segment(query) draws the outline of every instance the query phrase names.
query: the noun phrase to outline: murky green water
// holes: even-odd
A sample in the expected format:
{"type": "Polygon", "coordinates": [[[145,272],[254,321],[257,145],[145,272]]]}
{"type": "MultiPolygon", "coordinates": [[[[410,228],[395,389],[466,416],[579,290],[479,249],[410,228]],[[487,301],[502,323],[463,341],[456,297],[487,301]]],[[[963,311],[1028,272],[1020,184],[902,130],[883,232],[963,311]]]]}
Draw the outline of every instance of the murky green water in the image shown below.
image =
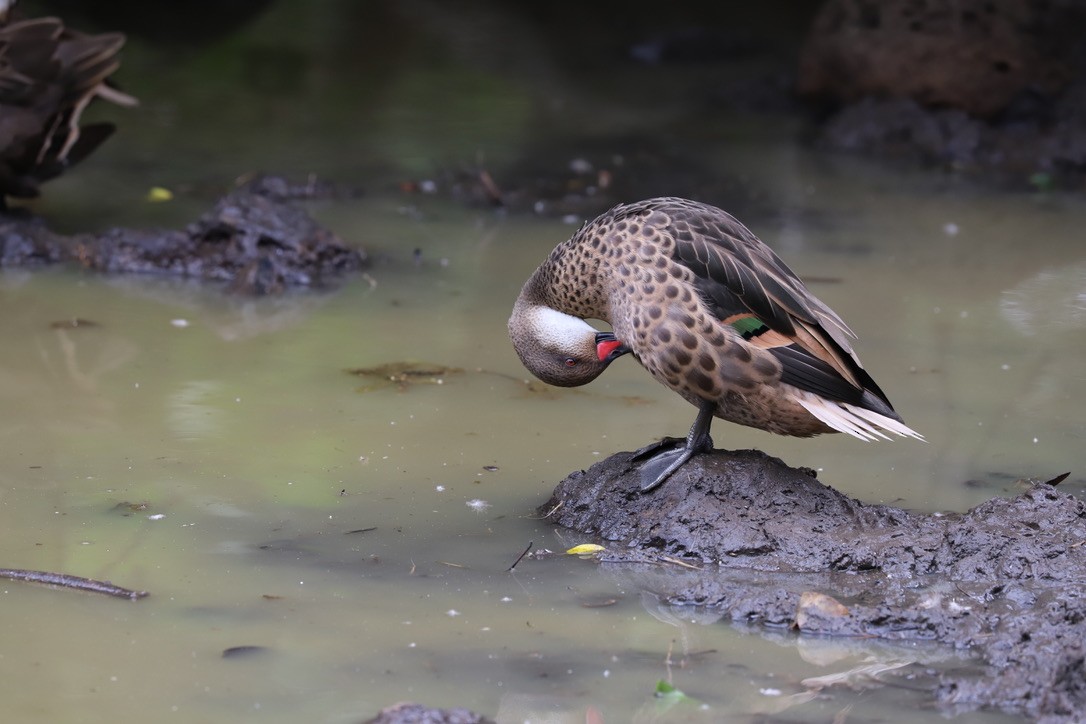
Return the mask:
{"type": "MultiPolygon", "coordinates": [[[[928,693],[909,689],[923,667],[962,664],[941,647],[816,640],[691,621],[697,614],[663,610],[628,579],[572,557],[522,561],[514,574],[505,570],[528,544],[560,551],[581,539],[538,521],[536,511],[558,479],[607,455],[687,430],[695,411],[625,358],[584,390],[531,394],[505,335],[505,319],[522,282],[550,248],[573,231],[562,221],[498,216],[427,197],[403,197],[363,174],[404,155],[383,180],[418,170],[424,159],[480,144],[485,132],[449,140],[481,114],[469,103],[427,131],[426,74],[411,65],[357,100],[328,95],[329,132],[314,135],[320,108],[302,117],[276,96],[249,95],[217,125],[202,115],[225,90],[215,85],[205,98],[181,69],[189,96],[148,80],[167,63],[137,44],[132,57],[155,60],[128,85],[146,100],[139,119],[85,168],[56,183],[37,210],[66,228],[139,223],[181,224],[206,205],[199,187],[253,168],[310,170],[359,181],[371,192],[363,199],[312,204],[313,214],[375,255],[374,268],[337,291],[252,301],[162,279],[98,277],[66,271],[0,272],[0,566],[65,571],[152,592],[135,603],[11,583],[1,585],[0,669],[6,716],[19,721],[358,721],[396,700],[467,706],[506,722],[545,721],[747,721],[784,711],[789,721],[939,720],[928,693]],[[454,366],[441,383],[371,388],[344,370],[406,360],[454,366]],[[140,198],[153,183],[195,188],[170,206],[151,207],[140,198]],[[652,695],[665,679],[697,700],[670,705],[652,695]],[[270,119],[264,140],[239,136],[239,127],[263,113],[270,119]],[[267,647],[250,657],[222,658],[235,646],[267,647]],[[837,676],[852,685],[824,688],[810,678],[837,676]],[[50,326],[73,317],[97,323],[74,329],[50,326]],[[872,686],[866,674],[878,675],[895,686],[872,686]],[[890,674],[876,669],[917,662],[890,674]]],[[[1014,494],[1018,477],[1047,478],[1070,469],[1080,490],[1086,306],[1085,205],[1079,199],[985,194],[940,180],[807,154],[782,134],[764,131],[707,152],[709,161],[770,199],[773,212],[746,219],[860,335],[859,354],[907,421],[930,440],[865,444],[839,435],[800,442],[717,422],[718,446],[760,448],[793,464],[819,468],[822,480],[853,496],[927,510],[961,510],[996,494],[1014,494]]],[[[509,132],[496,141],[504,153],[527,122],[521,105],[506,106],[511,117],[486,121],[509,132]]],[[[463,81],[481,106],[507,86],[463,81]]],[[[347,78],[306,80],[301,104],[325,82],[341,92],[347,78]]],[[[969,714],[962,721],[999,721],[996,715],[969,714]]]]}

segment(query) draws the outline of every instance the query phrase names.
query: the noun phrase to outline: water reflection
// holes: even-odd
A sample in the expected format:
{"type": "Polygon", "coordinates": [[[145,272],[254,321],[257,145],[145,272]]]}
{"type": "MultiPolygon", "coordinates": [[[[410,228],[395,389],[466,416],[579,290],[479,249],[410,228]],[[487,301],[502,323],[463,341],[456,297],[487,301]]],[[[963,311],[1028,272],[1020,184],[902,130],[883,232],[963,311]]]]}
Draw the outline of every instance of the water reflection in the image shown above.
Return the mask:
{"type": "Polygon", "coordinates": [[[1027,337],[1039,334],[1060,334],[1073,333],[1086,327],[1086,263],[1054,268],[1046,268],[1004,292],[1000,304],[1003,315],[1019,333],[1027,337]]]}

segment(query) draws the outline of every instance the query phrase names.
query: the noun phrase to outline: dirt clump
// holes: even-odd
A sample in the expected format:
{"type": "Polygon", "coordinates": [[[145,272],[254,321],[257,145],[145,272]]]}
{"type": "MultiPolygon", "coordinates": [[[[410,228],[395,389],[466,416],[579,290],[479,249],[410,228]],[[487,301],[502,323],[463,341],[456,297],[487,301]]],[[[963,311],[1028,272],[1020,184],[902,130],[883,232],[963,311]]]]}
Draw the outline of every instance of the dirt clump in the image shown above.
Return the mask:
{"type": "Polygon", "coordinates": [[[563,480],[541,510],[555,523],[610,542],[600,560],[616,575],[627,577],[671,606],[695,606],[720,613],[725,620],[768,626],[788,626],[804,634],[934,641],[977,652],[985,664],[985,676],[959,671],[942,672],[934,694],[942,704],[959,708],[993,707],[1034,717],[1075,718],[1086,714],[1086,502],[1041,482],[1012,498],[994,498],[964,513],[924,513],[854,500],[819,482],[810,470],[792,468],[760,451],[719,451],[695,457],[652,494],[638,493],[639,474],[628,453],[619,453],[563,480]]]}

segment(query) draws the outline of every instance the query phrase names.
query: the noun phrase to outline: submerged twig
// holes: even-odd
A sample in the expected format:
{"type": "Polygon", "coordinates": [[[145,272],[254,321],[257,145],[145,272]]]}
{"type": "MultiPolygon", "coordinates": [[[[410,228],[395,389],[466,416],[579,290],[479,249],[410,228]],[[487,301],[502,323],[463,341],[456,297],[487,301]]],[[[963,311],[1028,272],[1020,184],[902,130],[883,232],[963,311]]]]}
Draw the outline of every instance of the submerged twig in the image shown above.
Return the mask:
{"type": "Polygon", "coordinates": [[[665,555],[662,555],[658,557],[664,562],[668,563],[692,570],[698,571],[702,570],[702,568],[673,557],[665,555]]]}
{"type": "Polygon", "coordinates": [[[524,550],[507,570],[507,572],[512,572],[515,568],[520,562],[529,552],[534,544],[534,541],[530,541],[526,548],[524,550]]]}
{"type": "Polygon", "coordinates": [[[107,581],[100,581],[67,574],[32,570],[0,568],[0,579],[4,579],[30,582],[95,593],[100,593],[115,597],[136,600],[146,597],[150,594],[145,591],[135,591],[117,586],[107,581]]]}

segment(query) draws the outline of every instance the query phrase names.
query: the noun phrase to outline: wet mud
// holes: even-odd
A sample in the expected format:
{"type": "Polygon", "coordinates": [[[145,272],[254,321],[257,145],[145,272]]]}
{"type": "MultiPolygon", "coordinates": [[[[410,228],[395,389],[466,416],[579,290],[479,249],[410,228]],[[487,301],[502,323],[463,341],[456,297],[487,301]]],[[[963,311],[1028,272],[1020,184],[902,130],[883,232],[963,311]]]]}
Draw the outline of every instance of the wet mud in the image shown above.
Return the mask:
{"type": "Polygon", "coordinates": [[[697,606],[732,622],[790,629],[804,635],[935,641],[978,656],[984,669],[940,673],[932,694],[947,709],[992,708],[1054,721],[1086,718],[1086,502],[1041,482],[1012,498],[995,498],[964,513],[927,514],[854,500],[817,481],[812,471],[793,468],[758,451],[718,451],[695,458],[650,495],[638,493],[639,473],[630,463],[631,453],[619,453],[563,480],[541,510],[555,523],[610,542],[600,558],[607,570],[674,606],[697,606]]]}
{"type": "Polygon", "coordinates": [[[389,706],[381,710],[376,717],[367,720],[366,724],[493,724],[492,720],[464,708],[452,708],[448,709],[432,708],[409,702],[404,702],[389,706]]]}
{"type": "Polygon", "coordinates": [[[297,186],[275,177],[260,177],[221,198],[212,208],[182,230],[112,228],[100,234],[61,235],[49,230],[41,219],[25,214],[0,215],[0,267],[29,266],[68,262],[96,272],[166,275],[224,283],[231,292],[252,295],[278,294],[291,288],[322,286],[347,273],[363,269],[368,259],[364,251],[351,247],[313,219],[292,200],[312,197],[322,190],[310,185],[297,186]]]}

